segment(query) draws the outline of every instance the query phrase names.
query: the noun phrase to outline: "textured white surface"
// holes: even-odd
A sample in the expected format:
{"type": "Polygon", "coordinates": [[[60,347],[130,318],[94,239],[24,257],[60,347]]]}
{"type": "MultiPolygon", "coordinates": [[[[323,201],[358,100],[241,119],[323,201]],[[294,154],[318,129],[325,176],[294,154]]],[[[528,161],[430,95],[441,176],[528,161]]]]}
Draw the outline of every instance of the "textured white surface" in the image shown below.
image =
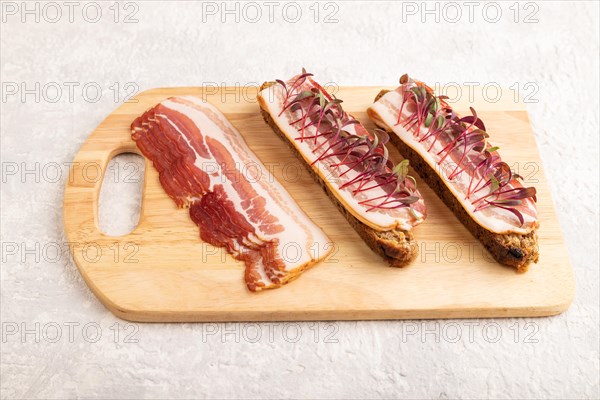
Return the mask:
{"type": "MultiPolygon", "coordinates": [[[[82,2],[69,23],[68,8],[61,2],[62,18],[51,24],[55,11],[48,9],[37,24],[30,15],[25,23],[4,1],[1,34],[3,96],[15,85],[56,82],[63,87],[62,99],[53,103],[52,87],[39,101],[29,94],[23,103],[18,94],[2,99],[2,147],[1,389],[2,398],[128,398],[201,397],[216,398],[315,397],[328,398],[484,398],[595,398],[599,397],[598,148],[598,3],[538,3],[537,23],[522,23],[523,17],[536,9],[521,4],[518,24],[509,3],[503,4],[500,22],[486,22],[479,4],[470,23],[465,5],[460,23],[436,22],[431,14],[423,24],[419,15],[402,15],[422,3],[338,3],[337,23],[315,23],[311,3],[302,3],[303,18],[294,25],[281,18],[282,2],[269,23],[267,6],[261,2],[262,22],[250,23],[221,13],[202,19],[203,4],[191,2],[138,2],[126,9],[122,3],[119,21],[137,5],[137,23],[115,23],[110,1],[102,4],[103,18],[97,23],[86,22],[81,15],[82,2]],[[110,85],[135,82],[141,90],[163,86],[248,83],[289,76],[304,65],[324,79],[349,85],[391,85],[406,71],[428,82],[496,82],[505,87],[534,81],[540,89],[528,107],[576,275],[577,295],[569,311],[554,318],[464,321],[346,322],[327,324],[154,324],[128,325],[112,316],[92,295],[68,257],[62,225],[62,198],[67,167],[62,166],[62,177],[55,179],[56,165],[71,161],[89,132],[116,107],[110,85]],[[80,88],[91,81],[103,88],[101,99],[95,103],[85,101],[80,88]],[[78,81],[72,101],[64,84],[78,81]],[[40,172],[21,176],[23,168],[35,169],[38,162],[40,172]],[[40,333],[20,336],[24,329],[35,329],[38,322],[40,333]],[[95,327],[102,329],[101,339],[94,343],[95,327]],[[54,256],[57,245],[64,251],[61,257],[54,256]],[[294,341],[298,327],[303,335],[294,341]],[[454,341],[458,327],[463,333],[454,341]]],[[[126,218],[139,199],[134,197],[103,209],[110,216],[126,218]]],[[[335,8],[320,6],[319,21],[335,8]]],[[[222,7],[220,2],[203,5],[207,11],[222,7]]],[[[107,229],[117,234],[119,228],[107,223],[107,229]]]]}

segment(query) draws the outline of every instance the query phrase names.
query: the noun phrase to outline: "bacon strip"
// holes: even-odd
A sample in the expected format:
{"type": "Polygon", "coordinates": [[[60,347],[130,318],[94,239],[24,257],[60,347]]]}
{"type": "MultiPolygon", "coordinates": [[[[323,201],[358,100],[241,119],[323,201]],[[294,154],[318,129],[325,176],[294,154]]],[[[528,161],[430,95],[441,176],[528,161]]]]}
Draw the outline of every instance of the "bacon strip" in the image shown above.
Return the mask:
{"type": "Polygon", "coordinates": [[[164,189],[180,208],[189,208],[190,219],[199,226],[201,239],[215,246],[222,247],[236,259],[244,262],[246,286],[252,291],[278,287],[294,279],[308,267],[327,256],[328,238],[303,212],[291,197],[250,150],[237,131],[215,107],[194,96],[169,98],[138,117],[131,125],[132,137],[143,154],[152,161],[164,189]]]}

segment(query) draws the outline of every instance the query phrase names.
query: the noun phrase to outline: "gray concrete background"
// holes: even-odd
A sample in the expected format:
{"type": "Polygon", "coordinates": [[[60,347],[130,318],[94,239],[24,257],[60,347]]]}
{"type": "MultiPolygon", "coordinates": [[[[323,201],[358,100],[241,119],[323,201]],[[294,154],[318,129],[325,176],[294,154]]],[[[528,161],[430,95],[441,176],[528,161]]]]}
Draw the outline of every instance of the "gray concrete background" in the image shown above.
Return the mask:
{"type": "MultiPolygon", "coordinates": [[[[301,13],[298,19],[296,3],[228,4],[229,15],[221,2],[158,1],[54,3],[26,2],[31,13],[24,13],[22,2],[2,2],[1,38],[2,111],[1,118],[2,191],[1,346],[1,398],[193,398],[273,398],[277,397],[362,398],[595,398],[599,397],[598,148],[598,4],[594,2],[553,2],[457,4],[409,2],[361,2],[297,3],[301,13]],[[428,82],[489,83],[516,88],[529,99],[528,108],[576,276],[578,293],[569,311],[554,318],[459,321],[352,322],[284,324],[129,324],[112,316],[92,295],[67,255],[62,224],[62,201],[66,168],[89,133],[130,93],[160,86],[240,85],[292,74],[304,65],[323,79],[348,85],[391,85],[406,71],[428,82]]],[[[135,225],[134,211],[140,199],[133,195],[113,204],[102,203],[106,230],[115,233],[125,229],[113,220],[135,225]]],[[[116,172],[139,174],[139,160],[125,155],[115,166],[116,172]]],[[[107,196],[126,189],[127,184],[121,180],[107,190],[107,196]]]]}

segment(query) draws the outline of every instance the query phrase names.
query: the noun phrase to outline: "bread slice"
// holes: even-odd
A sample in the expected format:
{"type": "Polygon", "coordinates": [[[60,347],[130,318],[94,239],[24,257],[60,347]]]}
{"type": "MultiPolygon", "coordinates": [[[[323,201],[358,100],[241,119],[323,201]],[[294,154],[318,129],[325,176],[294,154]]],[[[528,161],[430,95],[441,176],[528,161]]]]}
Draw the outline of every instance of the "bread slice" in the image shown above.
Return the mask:
{"type": "MultiPolygon", "coordinates": [[[[512,233],[504,234],[494,233],[484,228],[473,219],[448,188],[440,176],[419,154],[406,144],[393,132],[389,132],[390,141],[398,150],[403,157],[409,160],[410,164],[427,185],[428,184],[469,231],[478,239],[499,263],[516,268],[520,272],[525,272],[531,262],[537,263],[539,258],[537,229],[525,234],[512,233]]],[[[383,90],[375,98],[375,102],[389,91],[383,90]]]]}
{"type": "MultiPolygon", "coordinates": [[[[294,153],[299,160],[303,163],[314,179],[321,187],[354,229],[371,249],[382,257],[393,267],[404,267],[418,255],[418,247],[414,239],[412,232],[397,228],[386,231],[378,231],[360,221],[350,213],[331,191],[328,186],[313,169],[312,167],[305,162],[302,156],[296,148],[279,128],[269,113],[263,106],[263,104],[259,101],[261,105],[261,113],[265,121],[273,130],[287,145],[294,153]]],[[[274,82],[266,82],[261,85],[259,92],[276,83],[274,82]]]]}

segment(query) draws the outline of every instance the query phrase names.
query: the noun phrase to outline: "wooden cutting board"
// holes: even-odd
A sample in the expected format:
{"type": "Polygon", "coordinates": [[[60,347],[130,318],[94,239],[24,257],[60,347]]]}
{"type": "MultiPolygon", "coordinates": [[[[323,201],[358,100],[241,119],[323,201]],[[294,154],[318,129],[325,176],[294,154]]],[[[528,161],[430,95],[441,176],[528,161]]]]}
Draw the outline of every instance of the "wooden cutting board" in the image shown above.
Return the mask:
{"type": "MultiPolygon", "coordinates": [[[[414,230],[421,254],[409,267],[402,269],[391,268],[365,245],[290,151],[262,120],[255,98],[256,88],[224,89],[190,87],[156,89],[144,92],[109,115],[88,138],[74,160],[64,197],[64,224],[75,263],[90,288],[104,305],[117,316],[132,321],[239,321],[452,318],[536,316],[554,315],[566,310],[574,297],[574,279],[525,107],[509,99],[495,103],[483,102],[474,104],[505,159],[538,190],[538,207],[541,221],[540,238],[540,262],[523,275],[497,264],[476,240],[423,182],[416,178],[428,208],[428,219],[414,230]],[[110,159],[121,152],[139,152],[130,137],[129,126],[135,117],[162,100],[173,95],[195,95],[205,98],[220,108],[241,133],[258,157],[267,165],[305,211],[336,244],[334,254],[288,285],[278,289],[251,294],[243,282],[243,265],[224,253],[199,239],[198,229],[189,218],[187,210],[179,210],[161,188],[156,170],[146,161],[142,206],[139,225],[129,235],[114,237],[103,234],[98,227],[98,200],[102,179],[94,179],[97,170],[105,171],[110,159]]],[[[336,92],[347,110],[372,129],[366,110],[380,87],[343,87],[336,92]]],[[[459,111],[467,109],[468,104],[459,102],[454,107],[459,111]]],[[[392,158],[398,160],[398,152],[391,150],[392,158]]]]}

